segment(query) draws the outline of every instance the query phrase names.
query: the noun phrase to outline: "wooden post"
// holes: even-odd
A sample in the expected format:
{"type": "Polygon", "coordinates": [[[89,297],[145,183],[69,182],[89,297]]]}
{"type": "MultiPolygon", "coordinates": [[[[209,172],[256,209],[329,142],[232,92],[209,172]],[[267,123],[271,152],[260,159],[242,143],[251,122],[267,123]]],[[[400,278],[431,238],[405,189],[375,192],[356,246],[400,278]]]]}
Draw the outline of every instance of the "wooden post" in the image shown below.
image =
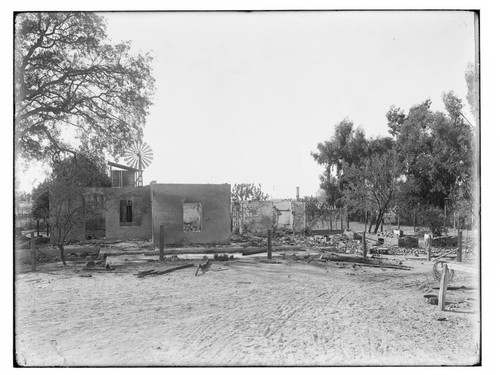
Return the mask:
{"type": "Polygon", "coordinates": [[[462,262],[462,232],[460,229],[458,232],[457,239],[458,245],[457,256],[457,260],[458,262],[462,262]]]}
{"type": "Polygon", "coordinates": [[[367,251],[366,236],[366,232],[367,231],[363,232],[362,240],[363,246],[363,258],[366,258],[367,256],[367,251]]]}
{"type": "Polygon", "coordinates": [[[427,245],[427,261],[431,261],[431,253],[432,241],[432,237],[429,237],[427,245]]]}
{"type": "Polygon", "coordinates": [[[32,268],[32,272],[36,272],[36,258],[35,241],[34,234],[35,233],[31,232],[31,240],[30,244],[31,250],[31,258],[32,268]]]}
{"type": "Polygon", "coordinates": [[[159,260],[162,261],[164,260],[164,225],[160,225],[160,229],[159,244],[159,260]]]}
{"type": "Polygon", "coordinates": [[[413,221],[413,225],[414,233],[416,233],[416,207],[414,210],[413,221]]]}
{"type": "Polygon", "coordinates": [[[348,209],[346,206],[345,211],[346,225],[346,229],[349,229],[349,218],[348,213],[348,209]]]}
{"type": "Polygon", "coordinates": [[[448,280],[448,267],[446,263],[445,263],[443,267],[441,279],[440,284],[439,295],[438,304],[438,308],[441,312],[445,310],[446,296],[448,280]]]}
{"type": "Polygon", "coordinates": [[[267,257],[268,259],[272,259],[272,230],[269,229],[267,233],[267,257]]]}
{"type": "Polygon", "coordinates": [[[365,208],[365,227],[364,229],[365,233],[367,229],[367,225],[368,219],[367,211],[365,208]]]}

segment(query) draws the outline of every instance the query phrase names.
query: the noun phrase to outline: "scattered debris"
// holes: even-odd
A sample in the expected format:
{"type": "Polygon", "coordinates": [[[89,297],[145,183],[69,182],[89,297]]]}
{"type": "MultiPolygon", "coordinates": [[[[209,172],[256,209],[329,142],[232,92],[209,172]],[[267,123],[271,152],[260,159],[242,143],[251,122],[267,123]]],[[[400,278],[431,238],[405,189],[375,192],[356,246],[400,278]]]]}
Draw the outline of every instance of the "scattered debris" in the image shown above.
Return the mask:
{"type": "Polygon", "coordinates": [[[225,261],[232,260],[234,259],[234,255],[223,254],[219,255],[220,254],[214,254],[214,261],[225,261]]]}
{"type": "Polygon", "coordinates": [[[204,256],[203,258],[203,262],[199,264],[196,271],[195,275],[196,277],[201,269],[202,273],[205,273],[208,269],[210,266],[210,261],[207,256],[204,256]]]}
{"type": "Polygon", "coordinates": [[[438,296],[433,294],[425,294],[424,297],[427,303],[434,305],[437,305],[438,303],[438,296]]]}

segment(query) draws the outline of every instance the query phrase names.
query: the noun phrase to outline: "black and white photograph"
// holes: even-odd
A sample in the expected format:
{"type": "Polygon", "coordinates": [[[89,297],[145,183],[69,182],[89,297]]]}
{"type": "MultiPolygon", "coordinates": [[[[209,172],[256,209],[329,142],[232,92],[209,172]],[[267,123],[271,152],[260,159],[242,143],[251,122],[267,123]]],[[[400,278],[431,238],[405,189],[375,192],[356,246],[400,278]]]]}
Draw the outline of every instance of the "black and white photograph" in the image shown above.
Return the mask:
{"type": "Polygon", "coordinates": [[[482,366],[481,199],[481,11],[477,9],[173,9],[39,10],[12,11],[13,109],[13,367],[269,367],[482,366]]]}

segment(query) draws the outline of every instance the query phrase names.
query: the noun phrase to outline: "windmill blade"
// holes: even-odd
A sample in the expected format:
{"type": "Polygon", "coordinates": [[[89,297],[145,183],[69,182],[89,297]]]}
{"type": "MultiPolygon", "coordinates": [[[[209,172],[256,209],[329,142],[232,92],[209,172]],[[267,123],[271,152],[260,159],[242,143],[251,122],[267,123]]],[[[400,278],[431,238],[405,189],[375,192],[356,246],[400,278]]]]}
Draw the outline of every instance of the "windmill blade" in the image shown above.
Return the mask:
{"type": "Polygon", "coordinates": [[[124,158],[127,164],[131,167],[142,171],[144,169],[150,165],[153,159],[153,152],[151,147],[146,143],[141,143],[135,142],[126,152],[124,158]]]}

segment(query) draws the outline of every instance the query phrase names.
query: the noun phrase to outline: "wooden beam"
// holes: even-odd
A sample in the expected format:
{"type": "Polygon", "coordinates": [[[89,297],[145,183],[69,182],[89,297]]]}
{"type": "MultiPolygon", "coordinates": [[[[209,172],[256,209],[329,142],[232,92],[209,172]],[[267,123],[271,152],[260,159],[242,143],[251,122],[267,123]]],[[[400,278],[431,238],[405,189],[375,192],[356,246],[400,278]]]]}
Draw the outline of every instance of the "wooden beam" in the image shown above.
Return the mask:
{"type": "Polygon", "coordinates": [[[448,280],[448,265],[445,263],[443,266],[442,274],[441,278],[440,285],[438,300],[438,308],[441,312],[445,310],[446,296],[448,280]]]}
{"type": "Polygon", "coordinates": [[[112,167],[114,167],[122,169],[129,171],[138,172],[139,170],[135,168],[120,164],[108,161],[108,165],[112,167]]]}
{"type": "Polygon", "coordinates": [[[430,237],[428,238],[427,249],[427,261],[431,261],[431,257],[432,253],[431,255],[432,243],[432,237],[430,237]]]}
{"type": "MultiPolygon", "coordinates": [[[[186,254],[220,254],[243,253],[246,255],[261,253],[267,253],[267,247],[228,247],[226,248],[222,247],[220,248],[181,248],[165,249],[164,256],[186,254]]],[[[112,251],[100,250],[100,256],[108,256],[131,255],[143,254],[149,256],[159,255],[159,251],[147,250],[140,250],[122,251],[110,250],[112,251]]],[[[300,246],[273,246],[273,252],[282,251],[306,251],[300,246]]],[[[328,249],[332,249],[330,246],[328,249]]]]}
{"type": "Polygon", "coordinates": [[[153,274],[156,275],[161,275],[172,272],[178,270],[191,267],[195,265],[192,263],[188,264],[182,265],[175,267],[160,271],[157,271],[153,274]]]}
{"type": "Polygon", "coordinates": [[[360,263],[352,263],[357,266],[362,266],[380,268],[387,268],[396,269],[407,270],[411,270],[412,268],[407,266],[395,265],[378,264],[360,263]]]}
{"type": "Polygon", "coordinates": [[[366,258],[367,256],[367,249],[366,236],[366,232],[367,231],[363,232],[362,238],[363,250],[363,258],[366,258]]]}
{"type": "Polygon", "coordinates": [[[137,274],[138,277],[141,278],[148,276],[162,275],[168,273],[178,270],[191,267],[195,265],[193,263],[189,263],[189,264],[180,265],[178,266],[163,270],[151,270],[143,271],[137,274]]]}

